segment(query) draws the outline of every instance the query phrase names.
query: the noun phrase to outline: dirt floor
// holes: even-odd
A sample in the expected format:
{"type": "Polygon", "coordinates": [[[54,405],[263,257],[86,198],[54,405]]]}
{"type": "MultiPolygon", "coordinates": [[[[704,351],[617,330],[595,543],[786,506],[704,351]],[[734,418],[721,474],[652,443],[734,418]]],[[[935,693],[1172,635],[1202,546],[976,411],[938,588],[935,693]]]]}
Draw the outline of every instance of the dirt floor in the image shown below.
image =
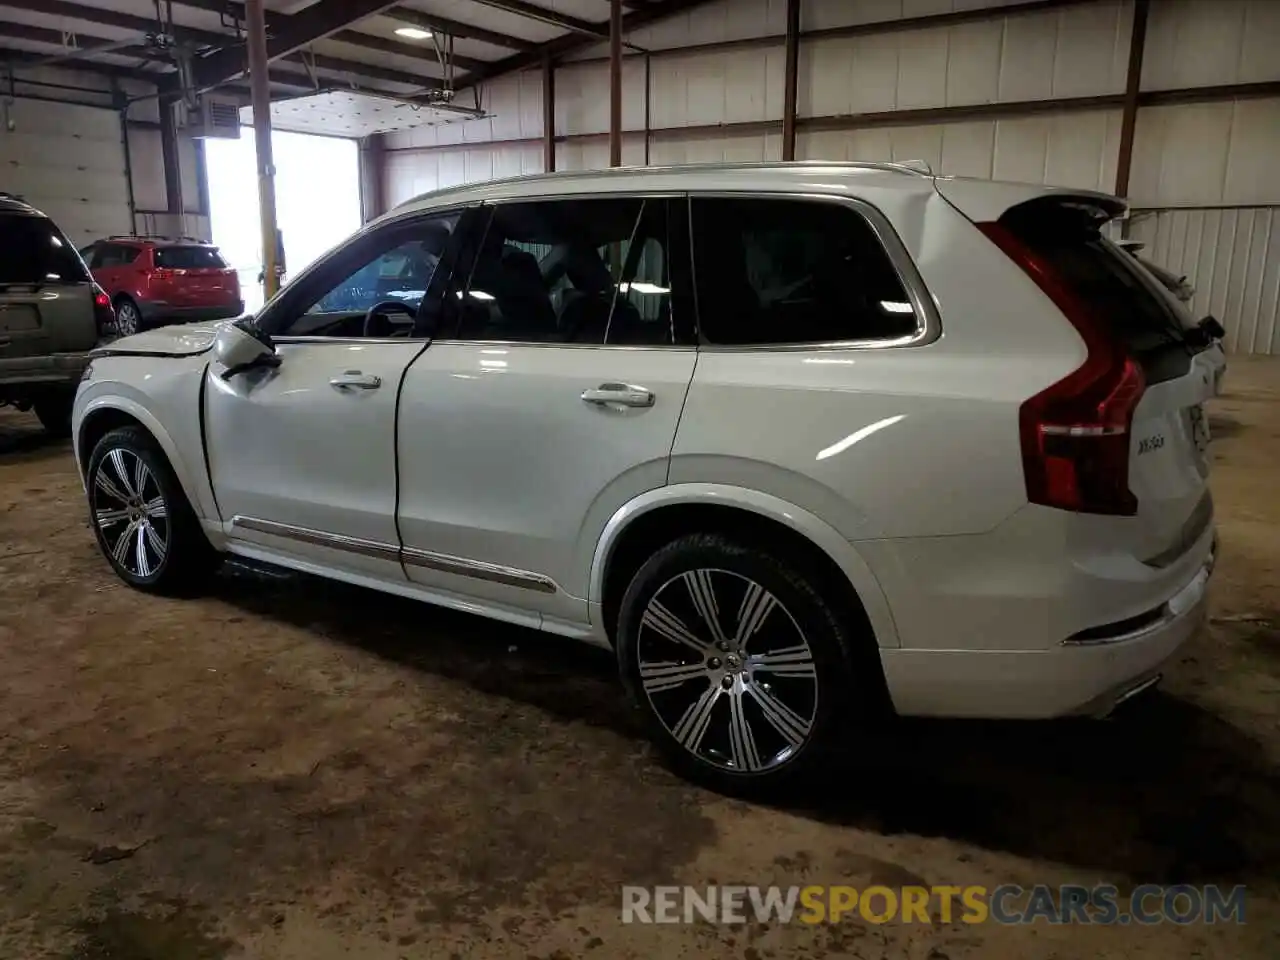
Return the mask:
{"type": "Polygon", "coordinates": [[[1221,560],[1212,588],[1212,622],[1175,663],[1163,693],[1113,721],[1033,725],[918,723],[850,743],[849,756],[786,802],[769,807],[728,800],[690,787],[660,768],[619,695],[609,656],[562,640],[310,579],[229,568],[199,601],[154,599],[121,586],[95,549],[68,445],[45,441],[33,416],[0,413],[0,959],[96,960],[503,958],[562,960],[579,957],[946,958],[1278,958],[1280,950],[1280,363],[1234,361],[1213,418],[1221,560]],[[889,884],[1227,883],[1249,885],[1245,925],[1120,927],[905,924],[623,926],[620,922],[621,884],[889,884]]]}

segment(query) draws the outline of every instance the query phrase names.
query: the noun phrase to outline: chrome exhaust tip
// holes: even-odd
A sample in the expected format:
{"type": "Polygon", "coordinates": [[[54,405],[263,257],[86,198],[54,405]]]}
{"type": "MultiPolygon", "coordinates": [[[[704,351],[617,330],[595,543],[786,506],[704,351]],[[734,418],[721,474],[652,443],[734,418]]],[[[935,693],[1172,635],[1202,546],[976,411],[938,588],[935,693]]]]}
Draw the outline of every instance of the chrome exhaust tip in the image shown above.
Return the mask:
{"type": "Polygon", "coordinates": [[[1122,707],[1156,687],[1163,678],[1162,673],[1157,673],[1140,681],[1125,689],[1116,697],[1107,711],[1103,714],[1103,718],[1110,718],[1122,707]]]}

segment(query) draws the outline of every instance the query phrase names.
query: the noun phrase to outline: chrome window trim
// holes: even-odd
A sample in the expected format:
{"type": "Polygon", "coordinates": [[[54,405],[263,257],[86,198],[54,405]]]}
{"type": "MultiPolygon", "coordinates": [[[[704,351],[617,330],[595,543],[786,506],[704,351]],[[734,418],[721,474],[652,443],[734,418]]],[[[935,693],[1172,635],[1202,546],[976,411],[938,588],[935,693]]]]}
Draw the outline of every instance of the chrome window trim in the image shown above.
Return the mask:
{"type": "Polygon", "coordinates": [[[486,199],[480,202],[478,206],[494,206],[515,203],[528,203],[637,198],[643,200],[652,199],[659,200],[686,199],[690,195],[688,190],[662,191],[648,191],[634,187],[629,189],[622,188],[585,192],[550,193],[525,196],[512,196],[486,199]]]}
{"type": "MultiPolygon", "coordinates": [[[[491,207],[505,204],[606,198],[681,199],[689,200],[690,262],[694,279],[694,297],[697,304],[697,268],[693,245],[692,203],[698,199],[738,199],[795,200],[843,205],[862,217],[884,249],[918,317],[916,333],[898,338],[801,342],[803,343],[722,345],[705,343],[699,345],[681,344],[658,345],[580,344],[515,340],[488,340],[412,338],[343,338],[312,336],[277,337],[275,342],[388,343],[468,345],[578,349],[695,351],[719,354],[811,352],[817,350],[869,350],[925,346],[936,342],[943,333],[938,308],[906,247],[886,216],[873,204],[862,198],[827,192],[775,190],[765,192],[710,190],[693,187],[687,190],[652,191],[636,188],[609,189],[596,192],[559,192],[528,196],[510,196],[443,205],[439,208],[422,208],[377,223],[383,226],[406,219],[455,210],[491,207]]],[[[894,165],[868,165],[863,168],[892,169],[894,165]]],[[[819,160],[814,166],[831,166],[819,160]]]]}
{"type": "Polygon", "coordinates": [[[446,573],[488,581],[544,593],[558,593],[559,587],[550,577],[516,568],[417,549],[317,530],[285,523],[240,515],[235,515],[230,522],[233,529],[255,532],[383,560],[431,569],[446,573]]]}
{"type": "Polygon", "coordinates": [[[283,335],[271,338],[275,344],[308,343],[351,344],[400,344],[421,349],[423,343],[428,342],[430,338],[375,338],[353,337],[330,337],[319,335],[283,335]]]}
{"type": "Polygon", "coordinates": [[[712,191],[690,190],[690,251],[696,297],[698,272],[693,243],[693,203],[700,199],[796,200],[843,205],[861,216],[871,229],[887,255],[914,309],[917,320],[917,332],[908,336],[886,339],[824,341],[798,343],[723,345],[703,343],[699,351],[710,353],[751,353],[806,352],[830,349],[879,349],[924,346],[939,340],[942,332],[940,316],[916,265],[887,217],[874,205],[861,198],[832,193],[816,193],[809,191],[712,191]]]}
{"type": "Polygon", "coordinates": [[[633,351],[694,352],[698,349],[696,345],[688,344],[653,345],[569,343],[549,342],[537,342],[514,340],[469,340],[442,339],[431,341],[432,345],[451,346],[486,346],[542,348],[633,351]]]}

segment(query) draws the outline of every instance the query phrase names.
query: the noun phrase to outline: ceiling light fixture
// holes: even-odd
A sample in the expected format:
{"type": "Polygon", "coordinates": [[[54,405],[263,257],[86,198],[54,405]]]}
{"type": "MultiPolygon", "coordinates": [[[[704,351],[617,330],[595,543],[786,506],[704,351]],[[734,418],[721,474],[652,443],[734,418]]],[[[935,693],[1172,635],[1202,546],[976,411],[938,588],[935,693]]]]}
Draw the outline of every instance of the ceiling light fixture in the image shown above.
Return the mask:
{"type": "Polygon", "coordinates": [[[430,31],[411,26],[399,27],[394,31],[396,35],[414,40],[425,40],[431,38],[432,35],[430,31]]]}

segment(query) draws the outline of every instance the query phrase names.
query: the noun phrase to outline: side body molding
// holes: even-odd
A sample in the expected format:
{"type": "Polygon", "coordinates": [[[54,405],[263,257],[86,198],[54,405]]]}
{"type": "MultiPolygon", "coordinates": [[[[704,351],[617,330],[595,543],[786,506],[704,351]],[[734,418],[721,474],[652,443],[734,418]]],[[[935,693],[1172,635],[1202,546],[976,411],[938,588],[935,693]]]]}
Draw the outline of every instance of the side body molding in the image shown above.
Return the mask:
{"type": "Polygon", "coordinates": [[[710,483],[679,483],[649,491],[633,499],[615,512],[604,528],[597,542],[591,564],[588,599],[592,623],[600,628],[605,574],[612,552],[620,537],[632,522],[653,510],[675,505],[702,504],[742,509],[776,521],[802,535],[821,549],[847,577],[861,600],[873,629],[878,646],[894,648],[901,646],[887,600],[875,576],[854,545],[831,526],[810,512],[772,495],[734,486],[710,483]]]}

